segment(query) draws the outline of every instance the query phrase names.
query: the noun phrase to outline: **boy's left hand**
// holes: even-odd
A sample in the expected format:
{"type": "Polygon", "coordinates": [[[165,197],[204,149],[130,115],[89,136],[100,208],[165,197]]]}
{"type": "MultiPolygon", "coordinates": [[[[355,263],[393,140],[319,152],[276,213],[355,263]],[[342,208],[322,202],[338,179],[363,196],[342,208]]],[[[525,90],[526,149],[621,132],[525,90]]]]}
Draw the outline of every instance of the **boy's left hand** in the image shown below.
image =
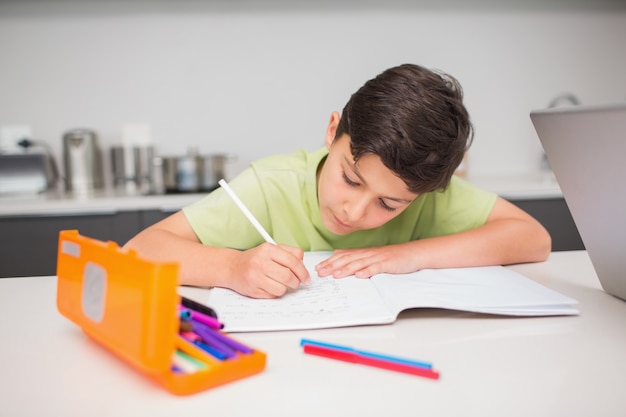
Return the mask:
{"type": "Polygon", "coordinates": [[[380,273],[392,273],[392,274],[413,272],[415,270],[411,264],[411,255],[405,252],[400,245],[385,246],[359,249],[348,249],[336,250],[331,257],[316,265],[316,271],[320,277],[332,275],[335,278],[342,278],[347,276],[354,275],[359,278],[367,278],[380,273]]]}

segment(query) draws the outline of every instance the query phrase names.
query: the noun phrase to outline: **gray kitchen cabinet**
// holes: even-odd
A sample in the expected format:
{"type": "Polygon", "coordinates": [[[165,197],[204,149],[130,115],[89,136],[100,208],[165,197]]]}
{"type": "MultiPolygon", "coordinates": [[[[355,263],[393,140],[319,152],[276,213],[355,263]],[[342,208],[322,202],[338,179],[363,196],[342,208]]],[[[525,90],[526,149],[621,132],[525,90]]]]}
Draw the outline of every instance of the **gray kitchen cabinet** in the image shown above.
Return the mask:
{"type": "Polygon", "coordinates": [[[129,211],[96,213],[69,215],[46,215],[12,216],[0,217],[0,236],[3,242],[0,252],[0,278],[7,277],[18,277],[40,275],[55,275],[59,231],[77,229],[81,235],[105,241],[113,241],[121,246],[137,233],[147,227],[172,214],[175,211],[155,210],[135,210],[129,211]]]}
{"type": "Polygon", "coordinates": [[[176,211],[154,210],[145,210],[141,212],[142,229],[160,221],[174,213],[176,211]]]}
{"type": "Polygon", "coordinates": [[[45,216],[14,216],[0,217],[0,234],[3,244],[0,250],[0,277],[15,277],[39,275],[55,275],[59,230],[77,229],[82,235],[106,241],[110,240],[122,245],[141,229],[140,211],[132,211],[97,214],[45,216]]]}
{"type": "Polygon", "coordinates": [[[552,238],[552,251],[584,250],[585,248],[565,200],[561,196],[560,198],[512,199],[508,200],[530,214],[543,224],[550,234],[552,238]]]}

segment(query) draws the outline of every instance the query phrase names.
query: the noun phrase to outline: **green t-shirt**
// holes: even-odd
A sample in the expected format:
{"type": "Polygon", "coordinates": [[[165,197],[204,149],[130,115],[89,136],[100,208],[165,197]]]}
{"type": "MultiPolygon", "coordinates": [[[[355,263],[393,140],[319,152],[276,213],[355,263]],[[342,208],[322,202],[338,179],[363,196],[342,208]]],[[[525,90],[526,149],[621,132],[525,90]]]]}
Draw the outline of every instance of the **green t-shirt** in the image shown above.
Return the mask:
{"type": "MultiPolygon", "coordinates": [[[[375,229],[357,231],[348,235],[338,235],[327,230],[321,219],[317,195],[316,171],[320,163],[328,153],[326,147],[313,152],[301,150],[288,155],[273,156],[255,162],[228,184],[277,243],[300,247],[305,251],[316,251],[377,246],[401,243],[424,238],[451,234],[477,227],[484,224],[496,200],[496,195],[478,188],[455,176],[445,191],[427,193],[420,196],[399,215],[387,223],[375,229]]],[[[184,208],[183,212],[200,241],[205,245],[245,250],[257,246],[263,242],[262,237],[223,189],[219,188],[199,201],[184,208]]]]}

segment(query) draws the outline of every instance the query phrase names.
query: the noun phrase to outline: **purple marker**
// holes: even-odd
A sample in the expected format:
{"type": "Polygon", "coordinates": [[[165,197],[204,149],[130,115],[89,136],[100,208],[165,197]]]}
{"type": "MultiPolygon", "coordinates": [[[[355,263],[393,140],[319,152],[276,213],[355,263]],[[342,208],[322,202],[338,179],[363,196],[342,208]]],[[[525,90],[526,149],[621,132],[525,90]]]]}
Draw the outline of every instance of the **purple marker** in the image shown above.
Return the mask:
{"type": "Polygon", "coordinates": [[[236,356],[237,352],[232,348],[224,343],[214,336],[215,332],[214,330],[207,326],[192,320],[194,324],[194,332],[201,338],[204,343],[221,352],[228,358],[232,358],[236,356]]]}
{"type": "Polygon", "coordinates": [[[207,328],[205,327],[205,331],[206,329],[208,334],[209,332],[213,338],[218,341],[230,348],[245,354],[249,354],[253,353],[253,349],[245,345],[234,340],[223,334],[218,331],[211,328],[207,328]]]}

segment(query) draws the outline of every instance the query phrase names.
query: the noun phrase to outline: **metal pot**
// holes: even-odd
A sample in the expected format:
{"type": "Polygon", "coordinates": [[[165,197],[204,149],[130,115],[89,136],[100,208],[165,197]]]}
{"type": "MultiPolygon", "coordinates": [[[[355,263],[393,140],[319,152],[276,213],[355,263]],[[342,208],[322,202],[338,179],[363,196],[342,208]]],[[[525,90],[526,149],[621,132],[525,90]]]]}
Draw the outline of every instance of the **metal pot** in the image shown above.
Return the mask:
{"type": "Polygon", "coordinates": [[[75,129],[67,132],[63,135],[63,151],[65,172],[66,186],[67,190],[85,191],[104,188],[104,177],[101,151],[98,145],[97,137],[94,131],[87,129],[75,129]]]}
{"type": "Polygon", "coordinates": [[[151,191],[151,183],[153,178],[154,162],[154,150],[153,146],[135,146],[131,147],[117,146],[111,147],[111,159],[113,175],[113,183],[115,187],[124,186],[137,189],[144,193],[151,191]]]}
{"type": "Polygon", "coordinates": [[[163,185],[166,192],[207,192],[217,188],[219,179],[226,178],[227,164],[235,158],[231,155],[222,154],[200,155],[195,155],[191,154],[183,156],[166,156],[162,158],[163,185]]]}
{"type": "Polygon", "coordinates": [[[177,179],[178,161],[178,157],[167,157],[163,156],[165,157],[161,157],[161,161],[163,180],[163,187],[166,192],[175,192],[178,190],[177,179]]]}
{"type": "Polygon", "coordinates": [[[226,178],[227,164],[232,158],[228,155],[222,154],[215,154],[202,157],[200,162],[202,170],[201,189],[205,191],[210,191],[218,187],[218,181],[226,178]]]}

